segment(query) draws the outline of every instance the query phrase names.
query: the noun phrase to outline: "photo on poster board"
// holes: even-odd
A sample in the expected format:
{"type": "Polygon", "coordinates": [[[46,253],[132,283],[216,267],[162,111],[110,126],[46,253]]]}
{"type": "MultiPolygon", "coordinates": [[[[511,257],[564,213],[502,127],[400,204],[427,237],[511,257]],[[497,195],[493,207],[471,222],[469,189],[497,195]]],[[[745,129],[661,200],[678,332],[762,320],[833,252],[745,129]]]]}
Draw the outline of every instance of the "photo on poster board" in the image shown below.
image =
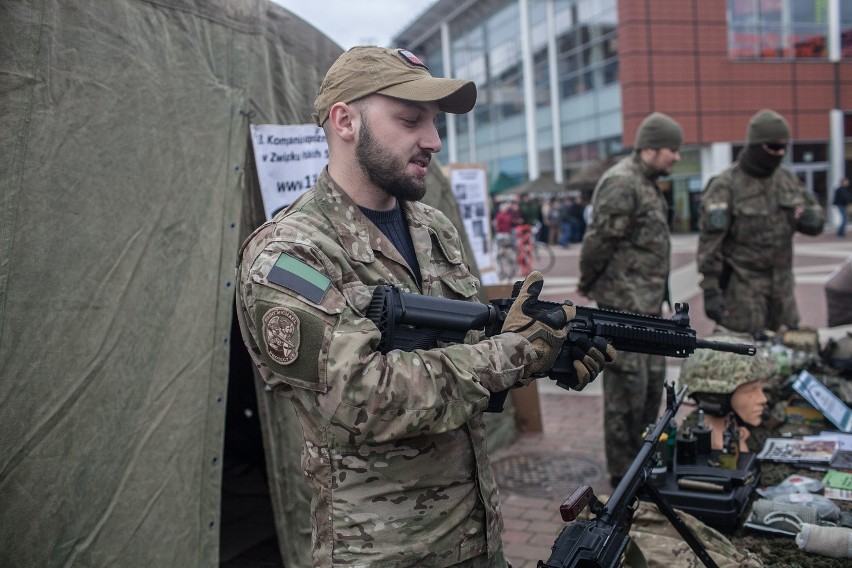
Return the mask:
{"type": "Polygon", "coordinates": [[[266,219],[270,219],[279,211],[292,203],[315,184],[319,175],[328,162],[328,148],[324,131],[313,124],[293,125],[251,124],[250,129],[251,141],[266,219]]]}
{"type": "Polygon", "coordinates": [[[487,170],[483,164],[452,164],[447,167],[448,171],[447,176],[459,207],[459,211],[463,225],[474,253],[476,263],[482,277],[483,284],[497,284],[497,276],[493,256],[493,249],[491,224],[490,200],[488,191],[487,170]]]}

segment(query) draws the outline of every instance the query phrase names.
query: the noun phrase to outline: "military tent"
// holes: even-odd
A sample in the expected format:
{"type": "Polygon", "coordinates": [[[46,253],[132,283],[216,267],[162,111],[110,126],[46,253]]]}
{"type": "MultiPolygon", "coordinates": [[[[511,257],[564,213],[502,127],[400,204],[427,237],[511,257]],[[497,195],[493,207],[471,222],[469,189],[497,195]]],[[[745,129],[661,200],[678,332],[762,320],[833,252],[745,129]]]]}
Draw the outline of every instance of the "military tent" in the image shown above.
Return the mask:
{"type": "MultiPolygon", "coordinates": [[[[255,459],[262,427],[280,554],[286,566],[304,565],[310,535],[306,489],[300,479],[298,430],[289,423],[289,404],[279,404],[253,377],[233,322],[234,264],[238,244],[263,218],[258,190],[250,181],[249,123],[308,123],[314,97],[326,69],[342,51],[334,42],[284,9],[264,0],[3,0],[0,9],[0,341],[0,566],[215,566],[227,560],[223,516],[238,517],[255,502],[225,499],[246,491],[251,483],[229,483],[223,471],[236,456],[248,464],[255,459]]],[[[236,530],[237,541],[259,531],[249,523],[236,530]]]]}

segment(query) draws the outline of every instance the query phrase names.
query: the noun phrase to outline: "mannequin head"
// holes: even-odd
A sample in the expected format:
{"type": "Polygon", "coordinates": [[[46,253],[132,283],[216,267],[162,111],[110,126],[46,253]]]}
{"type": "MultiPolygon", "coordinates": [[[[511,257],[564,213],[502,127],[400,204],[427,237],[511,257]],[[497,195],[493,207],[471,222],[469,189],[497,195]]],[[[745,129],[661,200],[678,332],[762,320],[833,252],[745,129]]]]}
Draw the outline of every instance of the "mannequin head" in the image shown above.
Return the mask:
{"type": "Polygon", "coordinates": [[[767,401],[763,388],[763,378],[757,380],[745,383],[737,387],[731,396],[730,405],[732,410],[740,420],[742,422],[750,426],[760,426],[767,401]]]}
{"type": "MultiPolygon", "coordinates": [[[[724,418],[733,411],[741,424],[756,426],[760,425],[767,400],[763,392],[763,379],[774,375],[774,368],[768,359],[759,355],[753,357],[703,349],[698,349],[681,367],[680,382],[687,386],[690,397],[695,400],[708,417],[724,418]]],[[[712,335],[713,340],[736,343],[749,342],[748,336],[725,335],[712,335]]]]}

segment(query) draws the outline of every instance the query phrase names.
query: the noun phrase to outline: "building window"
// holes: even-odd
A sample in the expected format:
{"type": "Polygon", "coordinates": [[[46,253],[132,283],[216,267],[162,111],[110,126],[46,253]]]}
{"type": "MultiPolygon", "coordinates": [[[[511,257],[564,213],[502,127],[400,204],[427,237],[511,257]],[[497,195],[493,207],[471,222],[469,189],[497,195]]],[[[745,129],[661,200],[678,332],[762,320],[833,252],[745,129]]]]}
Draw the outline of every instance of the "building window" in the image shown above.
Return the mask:
{"type": "MultiPolygon", "coordinates": [[[[827,37],[828,3],[824,0],[728,0],[728,52],[732,59],[780,58],[785,59],[826,59],[828,54],[827,37]]],[[[842,12],[850,12],[842,8],[842,12]]]]}
{"type": "Polygon", "coordinates": [[[840,3],[840,24],[841,46],[841,57],[844,59],[852,59],[852,2],[847,0],[840,3]]]}

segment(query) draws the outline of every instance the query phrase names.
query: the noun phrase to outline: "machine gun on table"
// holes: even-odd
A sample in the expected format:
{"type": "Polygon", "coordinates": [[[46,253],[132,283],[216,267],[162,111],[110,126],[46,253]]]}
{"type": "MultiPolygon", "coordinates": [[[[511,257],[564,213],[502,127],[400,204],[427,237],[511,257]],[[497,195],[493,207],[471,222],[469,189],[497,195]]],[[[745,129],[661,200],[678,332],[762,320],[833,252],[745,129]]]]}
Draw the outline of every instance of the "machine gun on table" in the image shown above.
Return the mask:
{"type": "Polygon", "coordinates": [[[567,523],[554,543],[550,557],[546,562],[538,561],[537,568],[614,568],[620,565],[630,540],[629,532],[636,506],[638,493],[643,492],[654,502],[707,568],[718,568],[705,548],[650,481],[652,469],[656,461],[656,452],[660,437],[677,411],[686,393],[686,386],[675,393],[673,384],[666,385],[667,403],[666,411],[651,431],[646,434],[642,447],[627,472],[604,505],[596,498],[591,486],[581,485],[560,507],[561,516],[567,523]],[[596,518],[580,521],[575,520],[586,506],[596,518]]]}

